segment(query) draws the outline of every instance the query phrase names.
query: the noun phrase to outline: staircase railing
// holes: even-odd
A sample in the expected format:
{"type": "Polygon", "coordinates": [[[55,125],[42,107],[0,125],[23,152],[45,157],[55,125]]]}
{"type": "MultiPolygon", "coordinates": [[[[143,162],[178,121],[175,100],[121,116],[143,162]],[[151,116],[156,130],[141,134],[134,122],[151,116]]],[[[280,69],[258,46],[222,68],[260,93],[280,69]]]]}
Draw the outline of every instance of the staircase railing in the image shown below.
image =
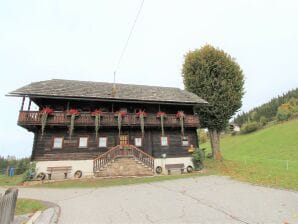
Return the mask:
{"type": "Polygon", "coordinates": [[[114,147],[113,147],[103,154],[99,156],[93,160],[93,168],[94,172],[98,171],[101,168],[119,156],[132,156],[136,159],[140,161],[145,165],[149,166],[153,171],[154,167],[154,157],[153,157],[136,147],[132,145],[126,145],[124,146],[118,145],[114,147]]]}

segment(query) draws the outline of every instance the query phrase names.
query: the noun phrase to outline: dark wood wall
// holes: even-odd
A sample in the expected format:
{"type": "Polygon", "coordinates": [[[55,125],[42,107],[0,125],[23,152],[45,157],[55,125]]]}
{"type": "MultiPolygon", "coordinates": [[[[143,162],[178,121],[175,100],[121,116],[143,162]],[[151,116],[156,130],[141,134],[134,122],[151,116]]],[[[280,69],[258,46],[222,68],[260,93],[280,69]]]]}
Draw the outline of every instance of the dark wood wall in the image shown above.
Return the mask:
{"type": "MultiPolygon", "coordinates": [[[[106,148],[98,148],[98,140],[95,136],[94,128],[89,127],[83,128],[75,128],[72,138],[69,138],[69,136],[67,128],[51,127],[47,127],[43,137],[41,137],[40,130],[35,132],[34,144],[33,145],[32,160],[69,160],[92,159],[105,152],[112,147],[119,144],[118,130],[114,128],[112,129],[107,128],[99,130],[99,137],[108,137],[108,144],[106,148]],[[63,149],[53,149],[53,137],[64,137],[63,149]],[[78,148],[79,141],[79,137],[88,137],[88,148],[78,148]]],[[[145,133],[143,141],[143,146],[138,148],[157,158],[161,157],[161,154],[166,153],[168,157],[179,157],[190,156],[187,150],[189,146],[182,146],[181,132],[179,128],[174,129],[170,128],[165,130],[165,134],[168,138],[169,142],[169,146],[161,146],[160,138],[161,136],[161,130],[158,128],[145,129],[145,133]]],[[[134,137],[141,137],[141,132],[139,128],[123,128],[122,133],[129,136],[129,144],[134,145],[134,137]]],[[[198,144],[198,140],[195,128],[189,128],[185,130],[185,136],[187,136],[189,140],[189,144],[191,144],[196,148],[198,144]]]]}
{"type": "Polygon", "coordinates": [[[52,108],[57,111],[63,111],[71,108],[75,108],[81,111],[87,111],[89,112],[99,108],[106,112],[115,112],[121,109],[126,108],[128,113],[133,113],[137,112],[141,109],[149,113],[156,113],[159,111],[164,111],[169,114],[176,114],[176,112],[181,110],[188,114],[193,114],[193,106],[189,105],[167,104],[161,104],[141,102],[139,103],[115,102],[86,101],[80,100],[53,99],[41,98],[32,98],[33,101],[42,108],[43,107],[48,106],[52,108]]]}

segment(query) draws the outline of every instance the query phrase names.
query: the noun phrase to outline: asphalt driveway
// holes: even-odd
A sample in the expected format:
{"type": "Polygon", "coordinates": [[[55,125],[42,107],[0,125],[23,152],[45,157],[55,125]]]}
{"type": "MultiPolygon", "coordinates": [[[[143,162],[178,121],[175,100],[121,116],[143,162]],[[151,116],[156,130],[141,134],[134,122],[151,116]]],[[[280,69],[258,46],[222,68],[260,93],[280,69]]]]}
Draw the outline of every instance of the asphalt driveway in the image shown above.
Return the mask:
{"type": "Polygon", "coordinates": [[[34,198],[57,203],[61,208],[61,212],[59,223],[63,224],[86,223],[230,223],[298,223],[298,192],[275,189],[257,186],[232,180],[227,177],[209,176],[191,178],[145,184],[104,188],[84,189],[57,189],[35,188],[21,188],[19,197],[34,198]]]}

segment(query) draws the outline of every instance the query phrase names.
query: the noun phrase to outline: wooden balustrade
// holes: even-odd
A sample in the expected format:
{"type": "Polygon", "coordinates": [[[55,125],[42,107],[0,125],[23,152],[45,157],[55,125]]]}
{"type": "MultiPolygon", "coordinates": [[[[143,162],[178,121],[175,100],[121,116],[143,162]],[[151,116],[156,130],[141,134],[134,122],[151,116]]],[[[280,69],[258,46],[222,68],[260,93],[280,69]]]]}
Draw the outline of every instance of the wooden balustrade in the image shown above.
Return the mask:
{"type": "Polygon", "coordinates": [[[132,145],[126,145],[124,146],[118,145],[114,147],[113,147],[103,154],[99,156],[93,160],[93,168],[94,172],[98,171],[107,164],[113,160],[117,157],[122,156],[132,156],[136,159],[140,161],[144,164],[149,167],[153,170],[154,168],[154,158],[148,154],[143,151],[132,145]]]}
{"type": "MultiPolygon", "coordinates": [[[[22,126],[33,125],[41,125],[41,113],[38,111],[20,111],[19,115],[18,124],[22,126]]],[[[47,125],[55,125],[62,126],[69,125],[70,121],[70,117],[64,112],[55,111],[52,115],[48,115],[47,125]]],[[[78,116],[76,117],[75,122],[75,126],[94,126],[94,119],[90,112],[83,112],[78,116]]],[[[106,112],[101,115],[101,121],[100,126],[117,126],[118,124],[117,119],[114,114],[115,113],[110,112],[106,112]]],[[[136,114],[127,114],[123,119],[122,126],[140,126],[140,120],[136,114]]],[[[198,116],[194,115],[185,115],[184,122],[184,127],[199,127],[199,120],[198,116]]],[[[175,114],[168,114],[164,120],[164,127],[173,127],[180,126],[179,119],[177,119],[175,114]]],[[[145,126],[160,126],[160,119],[156,117],[156,114],[148,114],[145,118],[145,126]]]]}

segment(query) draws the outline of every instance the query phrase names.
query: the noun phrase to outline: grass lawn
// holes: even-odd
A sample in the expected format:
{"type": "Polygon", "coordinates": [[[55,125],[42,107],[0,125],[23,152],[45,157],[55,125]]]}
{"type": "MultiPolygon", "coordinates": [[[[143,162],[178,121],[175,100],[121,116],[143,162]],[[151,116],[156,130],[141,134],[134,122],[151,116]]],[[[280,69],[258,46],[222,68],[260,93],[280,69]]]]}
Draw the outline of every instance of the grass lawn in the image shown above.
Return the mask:
{"type": "Polygon", "coordinates": [[[10,177],[6,175],[0,175],[0,186],[14,186],[18,185],[22,183],[23,177],[22,175],[15,175],[17,176],[10,177]]]}
{"type": "Polygon", "coordinates": [[[172,175],[158,176],[148,177],[130,178],[126,178],[104,179],[98,179],[96,178],[92,179],[70,180],[64,181],[50,182],[38,185],[31,186],[34,187],[39,187],[60,188],[88,188],[93,187],[91,188],[103,187],[107,187],[125,185],[148,183],[149,183],[161,181],[178,179],[195,177],[213,174],[215,173],[211,171],[206,174],[199,173],[195,172],[188,174],[188,173],[181,175],[172,175]]]}
{"type": "MultiPolygon", "coordinates": [[[[233,136],[224,136],[221,140],[221,148],[225,160],[224,163],[218,163],[209,161],[205,162],[207,166],[217,172],[224,175],[229,175],[237,179],[250,182],[264,185],[284,188],[298,190],[298,120],[294,120],[269,127],[250,134],[233,136]]],[[[210,152],[210,147],[209,143],[201,145],[206,148],[210,152]]]]}
{"type": "Polygon", "coordinates": [[[20,215],[29,213],[33,213],[39,210],[44,210],[48,207],[42,202],[37,200],[30,199],[26,199],[20,198],[17,200],[16,209],[16,215],[20,215]]]}

